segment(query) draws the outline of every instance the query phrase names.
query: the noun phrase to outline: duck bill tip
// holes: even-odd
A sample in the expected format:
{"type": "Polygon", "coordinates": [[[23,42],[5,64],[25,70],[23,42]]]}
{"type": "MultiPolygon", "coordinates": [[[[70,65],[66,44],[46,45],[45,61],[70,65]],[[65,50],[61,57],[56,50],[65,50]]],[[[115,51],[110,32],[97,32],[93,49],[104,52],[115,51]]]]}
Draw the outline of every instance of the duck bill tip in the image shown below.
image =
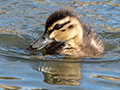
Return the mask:
{"type": "Polygon", "coordinates": [[[29,50],[39,50],[43,48],[50,43],[54,41],[50,39],[47,34],[42,35],[40,38],[37,38],[39,39],[30,44],[29,48],[31,49],[29,50]]]}

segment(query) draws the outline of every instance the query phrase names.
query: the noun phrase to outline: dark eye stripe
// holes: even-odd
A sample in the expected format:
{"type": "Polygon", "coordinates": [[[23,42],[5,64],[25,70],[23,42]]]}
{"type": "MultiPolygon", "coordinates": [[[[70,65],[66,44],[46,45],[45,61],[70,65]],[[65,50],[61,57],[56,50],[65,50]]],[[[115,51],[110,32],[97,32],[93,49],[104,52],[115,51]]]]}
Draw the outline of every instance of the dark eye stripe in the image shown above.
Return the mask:
{"type": "Polygon", "coordinates": [[[61,25],[63,25],[63,26],[71,22],[69,21],[67,22],[61,25]]]}
{"type": "Polygon", "coordinates": [[[67,28],[70,29],[74,27],[74,25],[71,25],[67,28]]]}
{"type": "Polygon", "coordinates": [[[67,22],[66,22],[62,24],[56,24],[54,28],[53,29],[49,31],[49,36],[54,30],[58,30],[67,24],[71,22],[69,21],[67,22]]]}
{"type": "Polygon", "coordinates": [[[54,30],[58,30],[67,24],[71,22],[69,20],[68,22],[61,24],[56,24],[54,28],[52,29],[54,30]]]}
{"type": "Polygon", "coordinates": [[[48,34],[49,35],[55,30],[53,29],[49,31],[48,34]]]}

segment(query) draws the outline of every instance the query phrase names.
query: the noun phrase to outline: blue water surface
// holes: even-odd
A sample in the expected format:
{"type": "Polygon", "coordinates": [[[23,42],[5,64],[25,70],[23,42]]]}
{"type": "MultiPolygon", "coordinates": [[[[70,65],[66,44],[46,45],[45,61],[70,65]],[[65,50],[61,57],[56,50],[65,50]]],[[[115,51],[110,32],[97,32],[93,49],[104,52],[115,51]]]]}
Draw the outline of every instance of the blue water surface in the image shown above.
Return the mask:
{"type": "Polygon", "coordinates": [[[120,0],[0,0],[0,90],[120,90],[120,0]],[[32,51],[28,50],[29,44],[33,42],[36,39],[43,33],[44,29],[45,22],[48,16],[55,10],[61,8],[65,8],[70,7],[75,9],[79,14],[86,24],[95,27],[99,35],[104,39],[105,49],[101,56],[97,57],[81,57],[77,58],[60,55],[44,55],[44,50],[38,51],[32,51]]]}

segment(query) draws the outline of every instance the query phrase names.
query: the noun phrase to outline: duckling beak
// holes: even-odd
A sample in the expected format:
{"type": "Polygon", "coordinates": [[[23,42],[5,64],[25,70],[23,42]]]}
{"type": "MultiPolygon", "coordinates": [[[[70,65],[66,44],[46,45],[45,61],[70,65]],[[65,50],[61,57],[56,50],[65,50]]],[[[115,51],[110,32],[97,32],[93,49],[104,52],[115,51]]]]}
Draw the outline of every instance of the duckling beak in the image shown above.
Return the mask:
{"type": "Polygon", "coordinates": [[[48,35],[49,34],[43,34],[42,36],[38,38],[39,39],[30,44],[30,49],[35,50],[39,50],[43,48],[48,44],[52,42],[53,40],[50,39],[48,35]]]}

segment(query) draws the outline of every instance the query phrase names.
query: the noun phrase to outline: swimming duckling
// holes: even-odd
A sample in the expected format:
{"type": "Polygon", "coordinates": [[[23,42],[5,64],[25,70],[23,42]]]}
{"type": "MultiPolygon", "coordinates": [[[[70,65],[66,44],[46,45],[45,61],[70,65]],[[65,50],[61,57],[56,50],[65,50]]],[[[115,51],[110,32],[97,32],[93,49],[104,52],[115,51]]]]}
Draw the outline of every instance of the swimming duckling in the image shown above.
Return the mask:
{"type": "Polygon", "coordinates": [[[101,54],[104,50],[104,46],[102,41],[96,33],[91,27],[89,27],[81,22],[79,17],[76,11],[68,9],[61,9],[57,10],[49,16],[47,20],[46,21],[45,26],[45,30],[42,36],[37,40],[31,44],[30,45],[30,49],[40,50],[41,49],[45,47],[47,54],[63,54],[79,56],[97,56],[101,54]]]}

